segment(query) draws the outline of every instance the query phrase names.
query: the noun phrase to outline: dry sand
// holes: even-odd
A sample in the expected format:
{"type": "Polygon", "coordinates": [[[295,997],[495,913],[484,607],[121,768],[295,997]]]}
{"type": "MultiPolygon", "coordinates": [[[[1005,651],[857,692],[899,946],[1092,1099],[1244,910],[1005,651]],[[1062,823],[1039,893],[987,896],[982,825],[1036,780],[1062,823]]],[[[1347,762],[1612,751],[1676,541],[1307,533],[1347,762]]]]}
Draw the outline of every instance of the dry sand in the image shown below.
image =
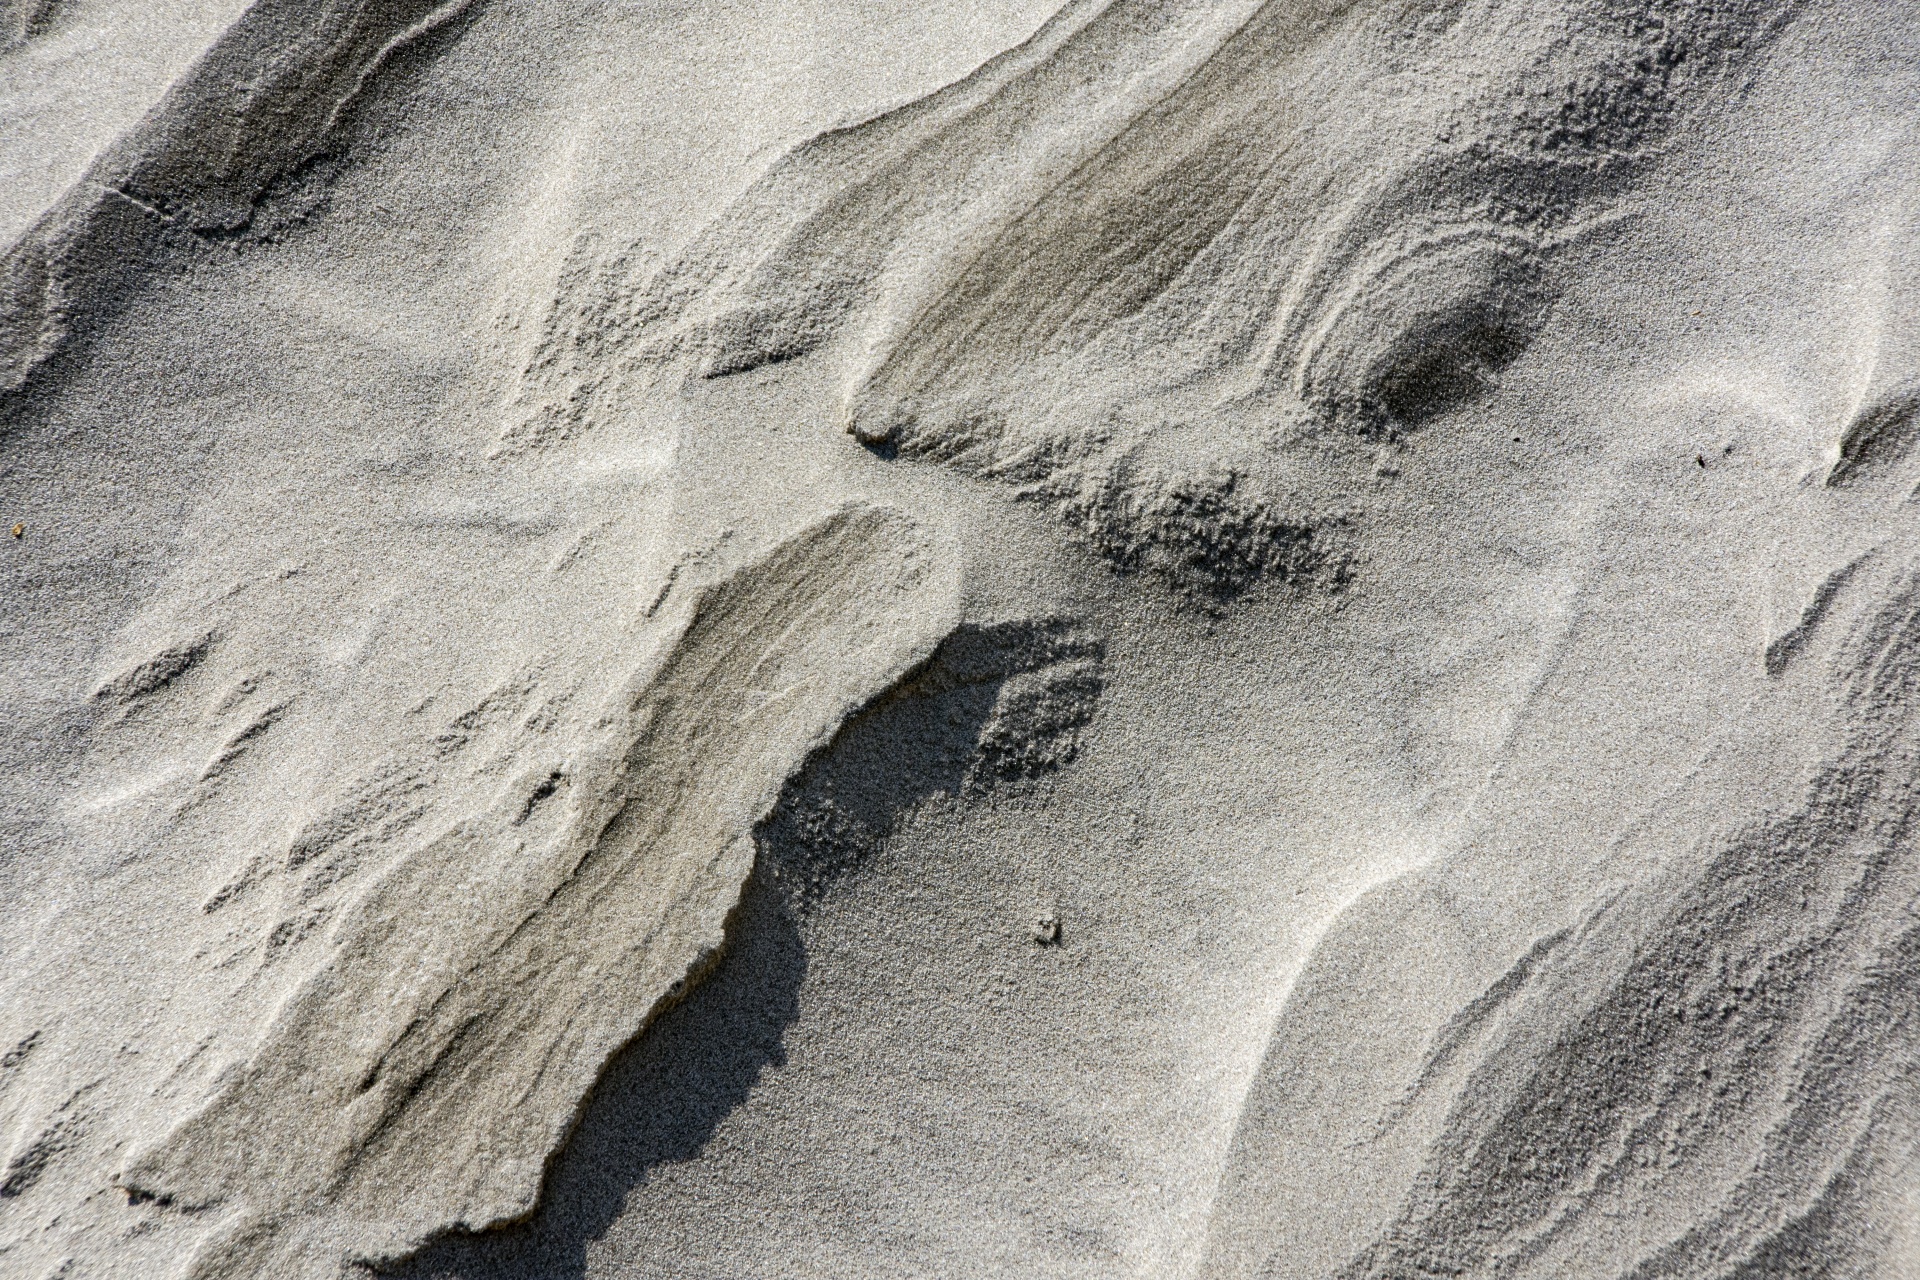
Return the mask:
{"type": "Polygon", "coordinates": [[[707,0],[0,0],[0,1276],[41,1277],[562,1277],[1723,1278],[1920,1276],[1920,450],[1920,12],[1833,0],[943,0],[915,5],[707,0]]]}

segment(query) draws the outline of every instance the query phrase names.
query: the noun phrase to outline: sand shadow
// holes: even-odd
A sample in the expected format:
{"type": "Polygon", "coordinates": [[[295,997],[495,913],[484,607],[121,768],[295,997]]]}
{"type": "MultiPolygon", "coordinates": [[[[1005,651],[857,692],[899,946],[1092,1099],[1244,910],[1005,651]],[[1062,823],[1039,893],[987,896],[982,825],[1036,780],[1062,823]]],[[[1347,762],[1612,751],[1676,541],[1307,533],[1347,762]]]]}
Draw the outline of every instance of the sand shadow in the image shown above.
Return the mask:
{"type": "Polygon", "coordinates": [[[808,968],[804,923],[815,905],[846,877],[865,866],[908,811],[922,804],[1015,788],[1064,764],[1102,689],[1100,644],[1059,621],[961,627],[914,673],[851,718],[787,785],[756,833],[756,867],[728,926],[729,952],[714,973],[617,1056],[599,1081],[576,1132],[550,1168],[539,1208],[530,1222],[502,1230],[445,1239],[386,1273],[416,1280],[558,1280],[584,1276],[587,1246],[602,1236],[659,1166],[698,1157],[725,1117],[744,1103],[767,1068],[785,1065],[784,1036],[799,1013],[799,992],[808,968]]]}
{"type": "Polygon", "coordinates": [[[443,1240],[387,1274],[417,1279],[459,1277],[463,1280],[557,1280],[585,1275],[586,1246],[607,1232],[633,1191],[644,1186],[656,1167],[697,1157],[723,1118],[743,1103],[764,1070],[784,1064],[782,1038],[795,1017],[807,958],[788,896],[758,870],[750,881],[732,923],[732,946],[720,967],[683,1002],[664,1015],[613,1060],[593,1093],[578,1129],[550,1169],[540,1208],[528,1223],[492,1232],[443,1240]]]}

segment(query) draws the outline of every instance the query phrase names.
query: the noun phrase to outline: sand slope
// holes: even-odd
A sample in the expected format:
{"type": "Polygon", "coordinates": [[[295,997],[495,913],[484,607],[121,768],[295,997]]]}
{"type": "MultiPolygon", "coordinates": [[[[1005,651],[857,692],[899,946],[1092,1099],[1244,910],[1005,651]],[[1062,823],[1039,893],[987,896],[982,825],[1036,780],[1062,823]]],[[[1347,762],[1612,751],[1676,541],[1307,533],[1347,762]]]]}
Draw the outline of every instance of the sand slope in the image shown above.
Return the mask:
{"type": "Polygon", "coordinates": [[[37,187],[11,192],[0,316],[4,670],[0,672],[0,1271],[38,1275],[795,1276],[1901,1276],[1920,1266],[1914,1202],[1913,505],[1920,355],[1911,14],[1782,0],[1018,3],[922,7],[520,2],[198,5],[162,41],[106,0],[0,8],[9,166],[48,102],[85,101],[103,49],[139,47],[152,70],[60,128],[37,187]]]}

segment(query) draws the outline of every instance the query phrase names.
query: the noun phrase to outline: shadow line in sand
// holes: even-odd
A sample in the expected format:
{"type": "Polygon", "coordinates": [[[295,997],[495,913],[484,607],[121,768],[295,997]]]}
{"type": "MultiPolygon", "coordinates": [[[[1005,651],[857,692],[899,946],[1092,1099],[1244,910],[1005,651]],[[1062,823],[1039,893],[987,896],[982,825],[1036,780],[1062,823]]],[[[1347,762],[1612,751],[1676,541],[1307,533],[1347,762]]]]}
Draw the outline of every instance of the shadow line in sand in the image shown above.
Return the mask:
{"type": "Polygon", "coordinates": [[[585,1276],[587,1247],[605,1234],[658,1167],[699,1157],[727,1115],[743,1105],[768,1068],[786,1065],[785,1034],[799,1014],[799,991],[807,972],[806,919],[816,904],[870,861],[911,810],[964,796],[1020,790],[1069,761],[1104,686],[1101,643],[1066,623],[1050,621],[959,627],[923,666],[848,720],[786,785],[772,811],[755,829],[756,862],[727,928],[728,952],[714,973],[617,1055],[594,1089],[579,1126],[548,1171],[540,1207],[528,1222],[496,1231],[443,1239],[387,1273],[415,1280],[553,1280],[585,1276]]]}
{"type": "Polygon", "coordinates": [[[742,1105],[766,1068],[784,1065],[783,1034],[798,1015],[798,992],[808,964],[794,908],[781,888],[770,882],[764,848],[761,866],[749,880],[732,925],[730,951],[714,974],[617,1056],[598,1085],[575,1134],[552,1165],[540,1208],[528,1223],[485,1234],[450,1238],[430,1247],[390,1274],[418,1280],[460,1277],[464,1280],[555,1280],[585,1276],[587,1245],[607,1232],[633,1191],[645,1185],[657,1167],[698,1157],[726,1115],[742,1105]]]}

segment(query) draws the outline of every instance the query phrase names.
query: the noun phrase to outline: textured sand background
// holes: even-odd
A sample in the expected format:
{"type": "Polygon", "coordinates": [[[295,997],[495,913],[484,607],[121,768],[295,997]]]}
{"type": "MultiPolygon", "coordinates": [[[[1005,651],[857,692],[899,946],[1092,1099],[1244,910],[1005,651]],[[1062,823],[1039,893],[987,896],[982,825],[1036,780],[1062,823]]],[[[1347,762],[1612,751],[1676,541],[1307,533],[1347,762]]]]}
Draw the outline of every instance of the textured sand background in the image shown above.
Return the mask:
{"type": "Polygon", "coordinates": [[[1895,1277],[1920,1275],[1920,531],[1920,16],[1907,4],[1761,0],[938,0],[918,5],[614,0],[0,0],[0,1274],[10,1277],[1259,1277],[1895,1277]]]}

